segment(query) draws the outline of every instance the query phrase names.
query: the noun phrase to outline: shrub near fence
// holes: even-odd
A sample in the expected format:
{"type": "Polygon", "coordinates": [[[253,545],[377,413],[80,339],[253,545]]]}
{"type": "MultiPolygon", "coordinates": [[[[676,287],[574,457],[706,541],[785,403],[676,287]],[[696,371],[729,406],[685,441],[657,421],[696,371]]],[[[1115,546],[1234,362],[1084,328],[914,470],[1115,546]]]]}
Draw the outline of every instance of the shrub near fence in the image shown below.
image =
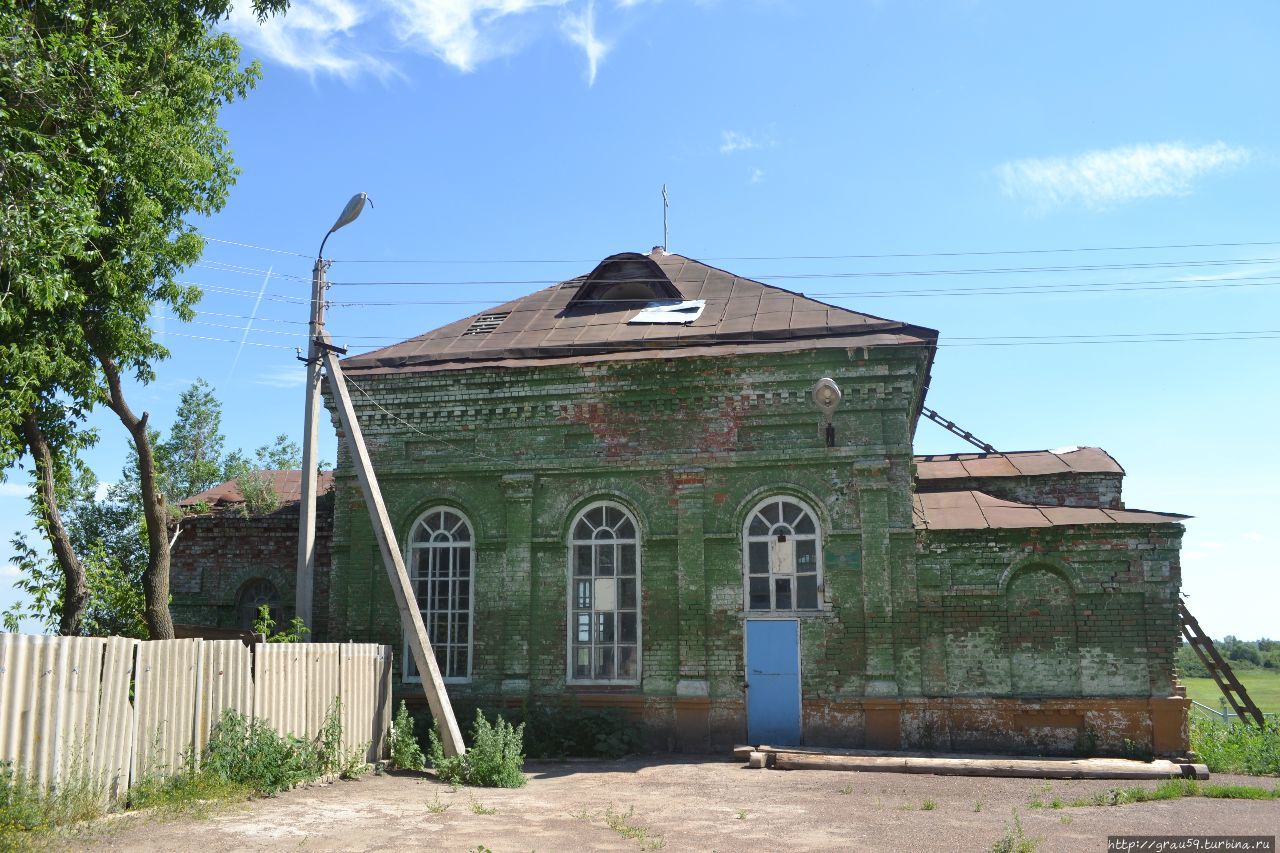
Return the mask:
{"type": "Polygon", "coordinates": [[[210,641],[187,639],[162,641],[0,634],[0,763],[7,762],[33,782],[45,787],[86,780],[101,788],[110,800],[120,799],[134,783],[179,769],[186,755],[200,756],[213,727],[228,709],[263,722],[281,734],[315,739],[334,698],[340,698],[344,752],[364,748],[370,761],[380,758],[391,719],[391,648],[372,644],[307,643],[246,646],[235,640],[210,641]]]}

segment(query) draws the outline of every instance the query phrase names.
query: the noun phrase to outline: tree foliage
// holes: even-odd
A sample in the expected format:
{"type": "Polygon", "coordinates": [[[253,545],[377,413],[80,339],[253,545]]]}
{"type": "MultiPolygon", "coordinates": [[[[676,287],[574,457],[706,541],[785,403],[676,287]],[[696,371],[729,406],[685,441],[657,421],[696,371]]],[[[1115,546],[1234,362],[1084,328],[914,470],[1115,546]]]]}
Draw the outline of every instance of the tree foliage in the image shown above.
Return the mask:
{"type": "MultiPolygon", "coordinates": [[[[54,545],[69,593],[61,630],[74,632],[85,571],[70,552],[56,501],[58,472],[89,439],[82,430],[85,413],[100,402],[116,414],[134,442],[148,541],[148,564],[143,576],[147,621],[153,637],[173,636],[168,611],[168,517],[146,413],[136,414],[125,399],[124,379],[152,380],[154,363],[168,355],[149,329],[153,311],[190,320],[199,291],[178,281],[180,271],[197,260],[204,245],[187,218],[214,213],[223,206],[235,175],[226,134],[216,123],[222,105],[245,96],[259,77],[257,64],[241,68],[236,39],[214,27],[230,11],[230,0],[0,0],[0,307],[0,468],[32,452],[41,500],[42,527],[54,545]]],[[[251,0],[260,19],[287,8],[287,0],[251,0]]]]}
{"type": "MultiPolygon", "coordinates": [[[[145,639],[149,636],[143,615],[144,605],[140,577],[147,563],[145,536],[140,528],[140,508],[129,503],[127,490],[112,486],[104,496],[98,497],[99,481],[89,468],[76,459],[73,470],[59,479],[59,502],[65,509],[65,519],[69,540],[85,569],[86,599],[74,633],[93,636],[115,635],[145,639]]],[[[60,565],[40,540],[18,535],[12,541],[20,577],[15,585],[28,599],[26,606],[17,603],[2,615],[5,630],[17,632],[20,620],[30,617],[49,630],[59,630],[63,614],[65,590],[60,565]]],[[[39,518],[38,496],[32,495],[32,516],[39,518]]]]}
{"type": "Polygon", "coordinates": [[[224,439],[221,430],[221,406],[211,386],[201,377],[180,396],[176,420],[167,439],[156,445],[157,462],[163,473],[161,478],[168,505],[175,506],[180,501],[205,490],[223,481],[225,473],[223,454],[224,439]]]}

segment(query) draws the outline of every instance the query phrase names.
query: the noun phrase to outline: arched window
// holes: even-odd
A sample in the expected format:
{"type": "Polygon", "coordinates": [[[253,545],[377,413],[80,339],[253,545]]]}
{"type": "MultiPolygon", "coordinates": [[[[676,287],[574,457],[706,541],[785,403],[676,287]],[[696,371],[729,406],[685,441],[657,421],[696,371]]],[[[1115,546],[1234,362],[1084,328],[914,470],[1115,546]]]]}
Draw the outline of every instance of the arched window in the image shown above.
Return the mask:
{"type": "Polygon", "coordinates": [[[1006,602],[1008,617],[1008,637],[1013,693],[1017,695],[1081,696],[1080,655],[1077,635],[1074,597],[1070,586],[1064,578],[1047,566],[1030,566],[1014,574],[1006,589],[1006,602]]]}
{"type": "Polygon", "coordinates": [[[572,683],[638,683],[640,675],[639,562],[639,539],[635,520],[626,510],[615,504],[601,502],[587,507],[576,518],[570,530],[569,553],[569,651],[568,680],[572,683]]]}
{"type": "MultiPolygon", "coordinates": [[[[470,523],[458,511],[448,507],[436,507],[427,511],[412,527],[409,546],[409,572],[419,608],[442,676],[449,681],[464,681],[470,678],[472,639],[472,591],[474,540],[470,523]]],[[[406,681],[421,681],[412,654],[405,653],[403,674],[406,681]]]]}
{"type": "Polygon", "coordinates": [[[807,506],[790,497],[776,496],[761,502],[750,512],[744,531],[744,593],[748,611],[787,612],[819,609],[821,583],[821,536],[815,515],[807,506]]]}
{"type": "Polygon", "coordinates": [[[277,588],[271,581],[261,578],[256,578],[246,582],[241,588],[237,596],[237,609],[239,625],[243,630],[252,630],[260,614],[260,608],[264,605],[268,607],[270,618],[275,621],[277,630],[282,630],[286,627],[283,623],[284,617],[277,588]]]}

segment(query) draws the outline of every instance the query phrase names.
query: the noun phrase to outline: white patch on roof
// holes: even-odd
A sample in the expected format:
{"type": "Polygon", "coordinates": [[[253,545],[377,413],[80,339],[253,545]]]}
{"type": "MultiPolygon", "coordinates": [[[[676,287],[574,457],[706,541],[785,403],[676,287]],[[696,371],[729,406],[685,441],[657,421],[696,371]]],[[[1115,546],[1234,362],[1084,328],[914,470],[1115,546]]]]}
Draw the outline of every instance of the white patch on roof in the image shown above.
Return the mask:
{"type": "Polygon", "coordinates": [[[680,324],[692,322],[698,318],[705,308],[706,302],[701,300],[659,300],[648,303],[636,316],[629,320],[629,324],[680,324]]]}
{"type": "Polygon", "coordinates": [[[1081,446],[1067,446],[1050,450],[1049,452],[1058,455],[1075,452],[1081,450],[1081,446]]]}

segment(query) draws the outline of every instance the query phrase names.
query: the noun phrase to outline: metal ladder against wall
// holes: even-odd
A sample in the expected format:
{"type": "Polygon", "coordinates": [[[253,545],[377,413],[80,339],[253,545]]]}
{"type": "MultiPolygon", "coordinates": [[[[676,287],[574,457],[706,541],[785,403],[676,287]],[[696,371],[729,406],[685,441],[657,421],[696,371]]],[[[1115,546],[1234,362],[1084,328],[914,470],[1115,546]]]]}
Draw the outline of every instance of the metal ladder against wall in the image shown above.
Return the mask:
{"type": "Polygon", "coordinates": [[[1240,720],[1248,722],[1250,716],[1261,727],[1266,726],[1263,714],[1249,696],[1246,690],[1208,636],[1203,632],[1196,619],[1191,615],[1184,602],[1179,601],[1182,630],[1188,642],[1208,671],[1240,720]]]}

